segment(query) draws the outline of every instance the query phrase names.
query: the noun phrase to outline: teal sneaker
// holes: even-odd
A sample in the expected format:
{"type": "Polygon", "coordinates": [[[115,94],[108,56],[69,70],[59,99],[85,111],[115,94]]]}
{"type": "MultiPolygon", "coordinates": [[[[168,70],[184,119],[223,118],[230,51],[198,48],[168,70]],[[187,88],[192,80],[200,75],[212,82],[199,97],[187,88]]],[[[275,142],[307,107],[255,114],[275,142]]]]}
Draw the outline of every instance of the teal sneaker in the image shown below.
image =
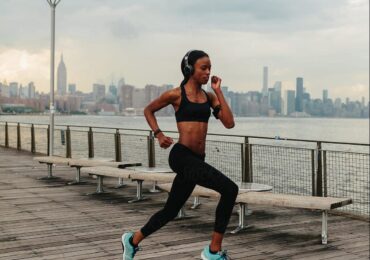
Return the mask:
{"type": "Polygon", "coordinates": [[[201,256],[202,260],[231,260],[231,258],[227,255],[227,251],[226,250],[222,251],[220,251],[214,254],[210,252],[210,250],[209,246],[206,246],[203,250],[201,254],[201,256]]]}
{"type": "Polygon", "coordinates": [[[127,232],[122,235],[122,242],[121,240],[123,251],[123,260],[133,260],[135,255],[139,249],[139,247],[134,247],[130,242],[131,237],[133,237],[134,233],[132,232],[127,232]]]}

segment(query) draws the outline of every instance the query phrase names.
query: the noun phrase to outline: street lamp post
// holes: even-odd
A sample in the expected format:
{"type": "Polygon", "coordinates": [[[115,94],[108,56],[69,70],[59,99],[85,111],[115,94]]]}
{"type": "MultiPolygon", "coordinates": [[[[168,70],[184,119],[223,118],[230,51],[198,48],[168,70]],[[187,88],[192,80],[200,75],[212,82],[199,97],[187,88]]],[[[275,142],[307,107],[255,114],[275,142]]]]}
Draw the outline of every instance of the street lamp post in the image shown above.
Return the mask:
{"type": "Polygon", "coordinates": [[[50,58],[50,104],[49,108],[50,112],[50,123],[49,121],[50,126],[49,131],[49,156],[53,156],[54,150],[54,118],[55,108],[54,103],[55,105],[54,98],[54,78],[55,72],[54,74],[55,60],[55,11],[56,7],[59,3],[62,0],[47,0],[50,6],[51,10],[51,46],[50,51],[51,49],[50,58]]]}

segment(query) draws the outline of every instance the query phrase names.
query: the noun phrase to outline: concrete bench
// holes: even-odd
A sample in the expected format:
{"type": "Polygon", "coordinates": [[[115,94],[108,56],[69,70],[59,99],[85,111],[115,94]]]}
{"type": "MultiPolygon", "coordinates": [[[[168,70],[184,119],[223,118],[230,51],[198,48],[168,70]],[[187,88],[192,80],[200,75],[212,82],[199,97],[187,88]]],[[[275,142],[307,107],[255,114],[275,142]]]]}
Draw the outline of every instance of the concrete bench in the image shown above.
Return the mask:
{"type": "MultiPolygon", "coordinates": [[[[248,204],[269,205],[269,206],[286,207],[317,210],[322,211],[322,244],[327,244],[328,233],[327,228],[328,211],[337,208],[347,205],[352,204],[352,199],[348,198],[319,197],[284,194],[279,194],[267,192],[243,192],[238,194],[236,202],[239,206],[239,224],[237,228],[230,233],[234,234],[249,227],[245,222],[246,213],[248,204]]],[[[217,198],[221,195],[217,192],[197,185],[192,194],[194,196],[198,196],[212,198],[217,198]]],[[[172,186],[171,182],[164,184],[159,184],[158,188],[169,192],[172,186]]]]}
{"type": "Polygon", "coordinates": [[[120,169],[111,167],[100,166],[98,167],[85,167],[81,169],[81,172],[96,175],[98,178],[98,186],[96,192],[93,194],[98,194],[105,193],[103,186],[103,177],[115,177],[128,178],[132,180],[137,182],[137,187],[136,198],[128,202],[131,203],[141,201],[146,199],[142,193],[142,185],[143,181],[153,181],[168,182],[172,182],[175,176],[175,173],[169,173],[141,172],[138,170],[128,168],[124,169],[120,169]]]}
{"type": "Polygon", "coordinates": [[[33,161],[37,161],[42,164],[47,164],[48,172],[46,177],[42,177],[38,179],[53,179],[58,177],[53,176],[52,171],[52,166],[55,164],[68,166],[68,164],[71,159],[69,158],[60,157],[56,156],[46,156],[42,157],[33,157],[33,161]]]}
{"type": "MultiPolygon", "coordinates": [[[[93,159],[95,158],[88,159],[85,158],[81,159],[70,159],[68,163],[70,167],[75,167],[77,171],[76,172],[76,177],[74,182],[68,183],[71,184],[78,184],[82,183],[80,178],[81,170],[82,166],[83,167],[106,166],[123,169],[123,168],[136,166],[140,166],[143,164],[136,162],[122,162],[110,161],[99,159],[93,159]]],[[[123,178],[119,177],[118,180],[118,184],[115,188],[120,188],[125,186],[123,182],[123,178]]]]}
{"type": "Polygon", "coordinates": [[[108,166],[96,166],[94,167],[84,167],[81,169],[81,173],[86,173],[97,176],[97,188],[95,192],[90,194],[101,194],[106,193],[104,190],[103,185],[103,181],[104,177],[124,178],[129,179],[131,175],[134,171],[129,169],[124,169],[116,168],[108,166]]]}
{"type": "Polygon", "coordinates": [[[137,194],[135,199],[129,201],[129,203],[132,203],[148,199],[142,195],[142,185],[143,181],[152,181],[156,183],[159,182],[172,182],[176,175],[175,173],[167,173],[145,172],[141,172],[137,170],[136,169],[132,175],[131,173],[130,179],[137,182],[137,194]]]}
{"type": "Polygon", "coordinates": [[[239,205],[241,214],[239,217],[243,222],[243,223],[239,225],[242,229],[245,226],[244,221],[245,215],[245,210],[248,204],[253,204],[274,206],[281,207],[299,208],[303,209],[318,210],[322,211],[322,230],[321,234],[322,240],[322,244],[327,244],[328,234],[328,226],[327,222],[328,216],[328,211],[334,209],[347,205],[352,204],[352,199],[348,198],[323,197],[307,196],[284,194],[279,194],[264,192],[248,192],[238,196],[236,201],[239,205]]]}
{"type": "MultiPolygon", "coordinates": [[[[142,163],[132,162],[118,162],[101,159],[91,158],[83,158],[79,159],[71,158],[67,158],[55,156],[46,156],[42,157],[34,157],[33,160],[40,162],[38,163],[43,163],[47,164],[48,168],[48,176],[39,179],[50,179],[57,178],[52,175],[52,165],[68,165],[72,167],[76,168],[76,174],[74,182],[70,182],[67,184],[79,184],[83,183],[81,180],[81,171],[80,171],[82,167],[103,166],[107,166],[119,168],[124,168],[134,166],[140,166],[142,163]]],[[[123,179],[119,178],[119,186],[122,187],[123,185],[122,180],[123,179]]]]}

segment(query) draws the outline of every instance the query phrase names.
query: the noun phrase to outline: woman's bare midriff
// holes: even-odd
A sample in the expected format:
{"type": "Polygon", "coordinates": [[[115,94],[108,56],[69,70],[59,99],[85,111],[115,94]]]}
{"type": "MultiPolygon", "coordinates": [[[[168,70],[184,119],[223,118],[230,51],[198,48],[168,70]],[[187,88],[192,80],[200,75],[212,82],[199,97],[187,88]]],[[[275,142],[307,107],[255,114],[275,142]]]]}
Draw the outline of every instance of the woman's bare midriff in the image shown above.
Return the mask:
{"type": "Polygon", "coordinates": [[[201,155],[205,153],[205,146],[206,138],[208,127],[208,123],[204,122],[180,122],[176,124],[179,132],[179,140],[178,142],[184,145],[194,152],[194,153],[201,154],[201,155]]]}

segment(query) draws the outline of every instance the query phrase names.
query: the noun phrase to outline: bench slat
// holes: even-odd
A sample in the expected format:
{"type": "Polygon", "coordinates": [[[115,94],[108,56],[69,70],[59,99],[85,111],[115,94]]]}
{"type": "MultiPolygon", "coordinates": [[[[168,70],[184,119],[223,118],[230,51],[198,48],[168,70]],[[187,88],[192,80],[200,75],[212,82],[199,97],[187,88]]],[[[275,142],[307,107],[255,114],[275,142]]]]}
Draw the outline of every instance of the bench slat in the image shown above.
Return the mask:
{"type": "Polygon", "coordinates": [[[68,164],[71,159],[69,158],[60,157],[56,156],[46,156],[42,157],[34,157],[33,160],[38,161],[40,163],[47,163],[64,164],[68,164]]]}
{"type": "Polygon", "coordinates": [[[135,166],[140,165],[140,163],[134,162],[122,162],[108,161],[89,159],[72,159],[69,161],[69,165],[72,167],[87,167],[102,166],[119,167],[135,166]]]}
{"type": "Polygon", "coordinates": [[[176,175],[173,173],[153,173],[155,172],[149,173],[143,173],[138,171],[134,171],[133,174],[131,174],[130,178],[134,180],[154,181],[165,182],[172,182],[176,175]]]}
{"type": "MultiPolygon", "coordinates": [[[[196,185],[191,195],[191,196],[195,196],[211,198],[219,198],[220,196],[220,194],[216,191],[197,185],[196,185]]],[[[163,184],[158,184],[157,186],[158,188],[167,192],[171,191],[172,183],[165,183],[163,184]]],[[[245,193],[247,191],[240,191],[239,189],[239,194],[245,193]]]]}
{"type": "Polygon", "coordinates": [[[125,178],[130,178],[130,175],[134,173],[134,170],[124,169],[115,168],[107,166],[96,166],[94,167],[87,167],[81,168],[81,172],[95,175],[110,177],[125,178]]]}
{"type": "MultiPolygon", "coordinates": [[[[257,204],[275,206],[287,207],[311,209],[328,210],[344,206],[352,203],[352,200],[348,198],[320,197],[304,196],[298,195],[282,194],[278,194],[267,192],[239,192],[236,202],[237,203],[257,204]]],[[[197,185],[193,191],[192,196],[209,197],[218,197],[221,195],[219,193],[210,189],[202,187],[197,185]]],[[[167,183],[163,184],[157,184],[158,188],[168,192],[171,191],[172,183],[167,183]]]]}
{"type": "Polygon", "coordinates": [[[280,194],[265,192],[248,192],[238,196],[236,202],[238,203],[242,202],[243,203],[258,204],[276,206],[286,207],[301,208],[311,209],[328,210],[344,206],[352,203],[352,200],[348,198],[321,197],[305,196],[300,195],[280,194]]]}

